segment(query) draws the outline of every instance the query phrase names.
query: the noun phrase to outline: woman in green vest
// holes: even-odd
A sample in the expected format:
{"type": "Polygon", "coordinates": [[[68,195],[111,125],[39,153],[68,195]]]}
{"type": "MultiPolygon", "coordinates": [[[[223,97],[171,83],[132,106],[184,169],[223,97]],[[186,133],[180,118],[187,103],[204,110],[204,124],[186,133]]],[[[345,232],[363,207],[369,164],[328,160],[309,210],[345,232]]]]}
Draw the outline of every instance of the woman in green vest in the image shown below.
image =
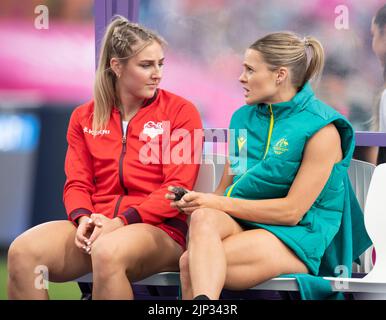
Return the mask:
{"type": "MultiPolygon", "coordinates": [[[[233,113],[230,125],[229,157],[220,183],[214,194],[190,192],[180,200],[170,202],[191,217],[188,248],[179,261],[183,299],[218,299],[222,289],[243,290],[282,274],[300,274],[321,275],[321,267],[337,267],[333,264],[325,266],[322,258],[331,245],[340,228],[348,197],[347,171],[355,145],[354,132],[349,122],[335,110],[316,98],[308,82],[321,74],[324,62],[323,48],[319,41],[313,37],[302,38],[290,32],[271,33],[256,41],[245,52],[242,74],[239,79],[243,87],[246,104],[233,113]]],[[[174,195],[167,193],[166,198],[174,200],[174,195]]]]}

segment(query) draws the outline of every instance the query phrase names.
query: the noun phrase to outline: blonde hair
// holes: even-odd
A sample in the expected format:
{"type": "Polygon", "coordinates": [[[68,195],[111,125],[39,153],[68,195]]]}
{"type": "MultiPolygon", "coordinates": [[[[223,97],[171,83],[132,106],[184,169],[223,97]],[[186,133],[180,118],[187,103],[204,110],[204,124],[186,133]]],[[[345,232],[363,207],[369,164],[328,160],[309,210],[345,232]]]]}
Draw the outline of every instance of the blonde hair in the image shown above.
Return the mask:
{"type": "Polygon", "coordinates": [[[269,69],[273,71],[281,67],[288,67],[290,70],[290,79],[293,86],[298,89],[304,86],[305,83],[320,76],[322,72],[324,64],[324,51],[320,42],[315,38],[311,36],[304,37],[303,39],[294,33],[290,32],[275,32],[267,35],[259,39],[249,47],[258,51],[262,56],[265,62],[269,65],[269,69]]]}
{"type": "Polygon", "coordinates": [[[121,63],[126,64],[128,60],[154,41],[158,42],[162,47],[166,44],[165,40],[153,31],[146,28],[138,24],[130,22],[124,17],[116,15],[107,27],[101,45],[99,56],[98,66],[96,72],[94,87],[94,109],[92,127],[94,132],[104,128],[107,124],[111,114],[111,110],[114,105],[119,106],[120,104],[119,98],[116,94],[116,85],[117,77],[110,66],[110,61],[113,57],[119,59],[121,63]]]}

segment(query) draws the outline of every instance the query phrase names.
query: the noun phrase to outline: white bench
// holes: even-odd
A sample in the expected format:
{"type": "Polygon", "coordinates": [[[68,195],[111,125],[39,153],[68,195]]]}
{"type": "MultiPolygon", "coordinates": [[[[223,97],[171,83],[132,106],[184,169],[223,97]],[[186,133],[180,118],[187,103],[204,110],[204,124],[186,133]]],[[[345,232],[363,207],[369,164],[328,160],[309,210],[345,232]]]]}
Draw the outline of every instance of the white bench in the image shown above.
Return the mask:
{"type": "Polygon", "coordinates": [[[345,287],[340,291],[351,292],[355,292],[355,299],[369,299],[386,300],[386,234],[385,230],[386,222],[386,164],[381,164],[376,167],[373,173],[366,197],[364,212],[365,227],[376,249],[376,259],[375,263],[365,277],[360,279],[346,278],[339,278],[325,277],[324,279],[329,280],[333,288],[345,287]]]}

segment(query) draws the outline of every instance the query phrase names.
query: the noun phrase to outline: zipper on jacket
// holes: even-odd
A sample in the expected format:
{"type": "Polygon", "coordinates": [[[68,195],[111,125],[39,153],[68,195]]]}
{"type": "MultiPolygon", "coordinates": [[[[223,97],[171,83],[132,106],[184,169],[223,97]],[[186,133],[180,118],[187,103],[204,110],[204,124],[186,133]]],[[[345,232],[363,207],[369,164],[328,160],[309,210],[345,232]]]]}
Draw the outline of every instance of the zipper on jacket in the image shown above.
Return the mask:
{"type": "Polygon", "coordinates": [[[265,159],[269,149],[271,139],[274,123],[274,117],[272,109],[272,105],[270,103],[269,107],[270,117],[270,123],[267,142],[265,153],[263,159],[263,160],[265,159]]]}
{"type": "Polygon", "coordinates": [[[123,195],[120,195],[117,201],[114,212],[114,216],[113,217],[115,218],[117,216],[121,201],[122,201],[123,197],[123,195]]]}
{"type": "MultiPolygon", "coordinates": [[[[124,185],[123,172],[123,162],[126,152],[127,134],[130,121],[127,125],[126,131],[125,135],[124,133],[122,119],[122,115],[120,112],[120,120],[122,139],[122,149],[119,161],[119,178],[120,184],[126,196],[128,193],[127,189],[124,185]]],[[[121,194],[116,204],[114,212],[114,217],[116,217],[118,213],[120,204],[122,200],[123,196],[121,194]]]]}
{"type": "MultiPolygon", "coordinates": [[[[272,135],[274,123],[274,117],[272,109],[272,105],[271,104],[267,107],[269,108],[270,116],[270,123],[267,140],[266,148],[265,153],[263,157],[263,161],[265,159],[267,154],[269,150],[270,143],[272,135]]],[[[226,196],[229,198],[234,188],[243,177],[247,174],[249,170],[247,170],[229,189],[226,196]]]]}

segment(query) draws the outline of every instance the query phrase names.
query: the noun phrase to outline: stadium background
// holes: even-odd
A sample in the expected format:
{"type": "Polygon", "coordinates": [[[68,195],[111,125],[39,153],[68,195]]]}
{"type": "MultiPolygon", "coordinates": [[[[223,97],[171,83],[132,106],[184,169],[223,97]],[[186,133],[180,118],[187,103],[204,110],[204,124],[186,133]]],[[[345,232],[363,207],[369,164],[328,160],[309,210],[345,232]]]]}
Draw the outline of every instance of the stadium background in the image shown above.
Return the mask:
{"type": "MultiPolygon", "coordinates": [[[[0,252],[0,299],[6,299],[6,252],[11,241],[24,230],[41,222],[66,218],[61,196],[64,179],[63,164],[66,147],[65,135],[68,120],[73,108],[91,98],[95,63],[95,5],[93,0],[1,0],[0,5],[0,252]],[[44,4],[49,9],[49,26],[47,30],[35,28],[35,7],[44,4]]],[[[376,96],[382,85],[382,71],[371,49],[371,18],[384,1],[380,0],[267,0],[139,0],[138,21],[158,31],[168,42],[165,71],[162,87],[188,98],[195,103],[201,113],[205,127],[227,128],[231,113],[243,104],[242,91],[237,80],[241,70],[243,50],[260,36],[272,31],[291,30],[303,35],[313,34],[323,42],[327,56],[323,78],[316,90],[319,96],[350,119],[357,131],[374,130],[371,122],[376,96]],[[349,29],[340,29],[336,23],[339,13],[334,12],[340,4],[348,9],[349,29]]],[[[80,291],[75,283],[49,284],[52,299],[79,299],[80,291]]],[[[100,3],[108,0],[94,0],[100,3]]]]}

